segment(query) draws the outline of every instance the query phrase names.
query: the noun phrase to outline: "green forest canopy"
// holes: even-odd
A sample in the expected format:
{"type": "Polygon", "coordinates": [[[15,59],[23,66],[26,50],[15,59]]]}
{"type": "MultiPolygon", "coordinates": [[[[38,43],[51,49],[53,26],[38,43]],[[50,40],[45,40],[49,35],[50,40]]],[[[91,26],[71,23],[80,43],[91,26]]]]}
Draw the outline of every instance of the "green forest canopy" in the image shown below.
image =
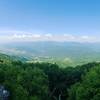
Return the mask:
{"type": "Polygon", "coordinates": [[[79,66],[74,67],[70,67],[62,68],[58,65],[57,64],[45,63],[24,63],[20,61],[16,60],[14,62],[11,57],[2,54],[1,56],[0,54],[0,85],[5,87],[10,93],[9,98],[9,100],[100,100],[100,63],[94,62],[79,66]]]}

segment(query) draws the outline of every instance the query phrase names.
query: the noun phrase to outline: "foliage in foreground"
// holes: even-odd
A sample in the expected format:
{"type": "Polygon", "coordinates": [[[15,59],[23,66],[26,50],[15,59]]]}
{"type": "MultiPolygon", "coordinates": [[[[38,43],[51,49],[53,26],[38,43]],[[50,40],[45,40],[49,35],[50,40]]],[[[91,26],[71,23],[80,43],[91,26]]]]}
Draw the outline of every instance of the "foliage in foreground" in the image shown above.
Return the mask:
{"type": "Polygon", "coordinates": [[[69,99],[67,100],[100,100],[100,66],[96,66],[98,67],[92,68],[89,72],[88,71],[84,77],[83,77],[81,82],[77,83],[74,85],[72,87],[69,91],[69,99]]]}
{"type": "Polygon", "coordinates": [[[62,68],[59,66],[55,64],[45,63],[23,63],[19,61],[11,61],[10,63],[1,61],[3,62],[0,62],[0,85],[2,85],[6,87],[6,88],[10,93],[10,95],[9,100],[99,100],[100,98],[100,67],[99,69],[100,63],[90,63],[85,65],[73,67],[62,68]]]}

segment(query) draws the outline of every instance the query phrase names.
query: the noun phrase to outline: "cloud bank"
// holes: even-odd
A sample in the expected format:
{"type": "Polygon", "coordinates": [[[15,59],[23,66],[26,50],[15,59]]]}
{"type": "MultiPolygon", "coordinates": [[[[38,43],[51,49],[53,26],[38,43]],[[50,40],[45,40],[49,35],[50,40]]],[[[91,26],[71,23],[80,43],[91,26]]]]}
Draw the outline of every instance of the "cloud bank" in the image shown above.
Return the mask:
{"type": "Polygon", "coordinates": [[[0,35],[1,33],[0,38],[0,43],[5,42],[13,42],[28,41],[49,41],[64,42],[92,42],[90,43],[95,42],[100,42],[100,38],[98,37],[91,36],[85,35],[77,36],[69,34],[63,33],[65,34],[56,34],[46,33],[48,34],[44,33],[35,33],[20,31],[0,31],[0,35]]]}

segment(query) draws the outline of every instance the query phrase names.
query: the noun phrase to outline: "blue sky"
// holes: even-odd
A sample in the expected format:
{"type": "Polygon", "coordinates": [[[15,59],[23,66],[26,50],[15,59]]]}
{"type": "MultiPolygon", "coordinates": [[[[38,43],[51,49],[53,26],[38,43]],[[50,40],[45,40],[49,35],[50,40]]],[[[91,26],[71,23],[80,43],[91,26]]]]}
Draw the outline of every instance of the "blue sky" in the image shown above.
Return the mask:
{"type": "Polygon", "coordinates": [[[85,37],[86,35],[93,36],[100,36],[100,0],[0,0],[0,35],[3,34],[9,34],[9,31],[17,31],[18,34],[18,31],[27,32],[36,33],[49,34],[47,33],[54,34],[60,34],[58,35],[64,34],[68,34],[78,36],[84,35],[85,37]],[[2,31],[6,31],[7,32],[2,32],[2,31]]]}

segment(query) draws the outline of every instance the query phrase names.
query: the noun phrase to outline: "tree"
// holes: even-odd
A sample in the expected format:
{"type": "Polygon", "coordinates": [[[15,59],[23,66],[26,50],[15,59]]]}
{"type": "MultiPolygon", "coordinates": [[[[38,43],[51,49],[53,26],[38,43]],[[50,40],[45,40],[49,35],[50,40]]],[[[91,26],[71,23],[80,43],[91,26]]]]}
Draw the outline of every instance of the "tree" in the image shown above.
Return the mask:
{"type": "Polygon", "coordinates": [[[97,66],[93,68],[82,78],[82,82],[81,82],[76,85],[72,86],[72,87],[69,92],[69,99],[67,100],[73,100],[73,98],[76,98],[74,100],[99,100],[100,98],[100,66],[97,66]]]}
{"type": "Polygon", "coordinates": [[[22,71],[18,76],[18,83],[22,86],[29,92],[29,96],[34,96],[32,97],[39,96],[37,97],[41,98],[41,100],[47,99],[48,97],[48,79],[44,72],[40,69],[36,68],[32,69],[33,68],[27,68],[27,69],[22,71]]]}

